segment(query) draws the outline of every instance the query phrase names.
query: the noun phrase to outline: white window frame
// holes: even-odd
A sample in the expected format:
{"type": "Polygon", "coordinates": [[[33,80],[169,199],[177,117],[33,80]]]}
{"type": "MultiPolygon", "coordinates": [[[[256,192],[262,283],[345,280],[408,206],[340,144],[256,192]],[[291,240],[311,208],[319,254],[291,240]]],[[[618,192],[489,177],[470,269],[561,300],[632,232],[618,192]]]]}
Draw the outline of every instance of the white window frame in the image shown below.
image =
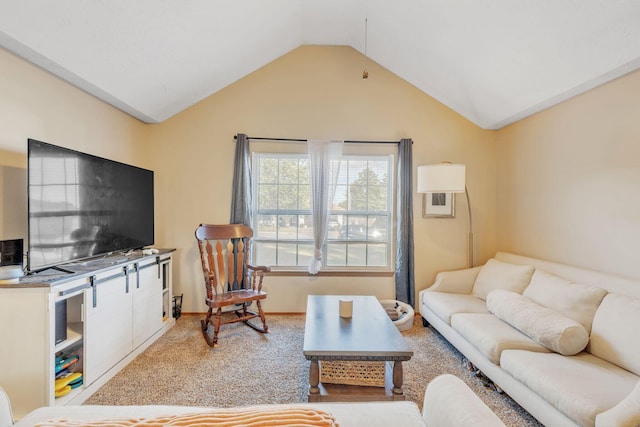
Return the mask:
{"type": "MultiPolygon", "coordinates": [[[[327,245],[332,242],[357,243],[373,243],[377,241],[365,240],[341,240],[329,239],[323,246],[323,264],[320,271],[329,272],[343,272],[390,273],[395,270],[395,244],[396,190],[397,144],[345,144],[343,156],[347,158],[355,156],[372,159],[376,157],[389,157],[389,170],[388,174],[389,186],[387,205],[389,218],[388,223],[388,241],[379,241],[386,245],[386,262],[384,266],[349,265],[327,265],[327,245]]],[[[255,263],[257,254],[255,244],[266,241],[274,241],[286,243],[307,243],[312,247],[314,241],[301,239],[288,240],[284,239],[263,239],[258,231],[258,215],[266,211],[258,209],[258,180],[256,162],[257,157],[270,154],[285,157],[306,155],[306,143],[278,142],[268,142],[258,141],[251,142],[252,164],[253,223],[254,233],[254,249],[251,254],[255,263]]],[[[288,266],[270,265],[273,271],[285,271],[304,272],[308,271],[308,265],[288,266]]],[[[311,215],[311,209],[297,209],[287,210],[283,209],[277,212],[281,214],[302,215],[311,215]]],[[[380,212],[372,211],[351,211],[348,215],[374,215],[380,212]]],[[[273,218],[277,218],[275,211],[273,218]]]]}

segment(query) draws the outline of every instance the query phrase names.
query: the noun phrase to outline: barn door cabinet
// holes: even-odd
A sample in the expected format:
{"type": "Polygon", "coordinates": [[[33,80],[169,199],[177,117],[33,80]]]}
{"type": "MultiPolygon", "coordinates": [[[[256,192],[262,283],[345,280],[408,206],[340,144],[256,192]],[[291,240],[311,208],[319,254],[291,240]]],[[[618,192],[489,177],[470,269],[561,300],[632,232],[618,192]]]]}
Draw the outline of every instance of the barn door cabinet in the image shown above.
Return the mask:
{"type": "Polygon", "coordinates": [[[18,419],[30,411],[41,406],[80,404],[176,323],[171,315],[172,273],[172,248],[147,257],[140,254],[69,265],[70,273],[40,274],[23,278],[16,283],[0,283],[0,338],[3,344],[0,353],[0,386],[7,391],[12,402],[14,416],[18,419]],[[83,383],[60,397],[56,397],[55,388],[56,372],[66,363],[69,370],[82,373],[83,383]]]}

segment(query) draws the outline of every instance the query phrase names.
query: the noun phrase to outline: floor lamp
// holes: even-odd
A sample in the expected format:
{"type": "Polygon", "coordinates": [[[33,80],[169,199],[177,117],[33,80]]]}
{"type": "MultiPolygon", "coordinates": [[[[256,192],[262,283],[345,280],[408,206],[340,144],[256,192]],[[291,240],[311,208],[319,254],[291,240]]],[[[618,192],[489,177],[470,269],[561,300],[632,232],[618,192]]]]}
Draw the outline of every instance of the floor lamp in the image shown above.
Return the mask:
{"type": "Polygon", "coordinates": [[[448,162],[438,164],[419,166],[418,171],[417,193],[465,193],[467,202],[468,212],[468,266],[473,268],[473,235],[471,210],[468,192],[466,186],[466,166],[462,164],[453,164],[448,162]]]}

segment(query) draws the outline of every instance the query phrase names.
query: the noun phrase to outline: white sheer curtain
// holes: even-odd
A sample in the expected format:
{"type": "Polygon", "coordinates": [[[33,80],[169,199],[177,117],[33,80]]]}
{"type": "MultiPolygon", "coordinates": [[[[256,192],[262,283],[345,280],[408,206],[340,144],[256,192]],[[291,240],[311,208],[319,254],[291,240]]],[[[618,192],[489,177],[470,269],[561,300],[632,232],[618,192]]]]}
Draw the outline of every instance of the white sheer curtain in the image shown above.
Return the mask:
{"type": "Polygon", "coordinates": [[[311,185],[311,200],[314,241],[314,255],[311,260],[308,270],[310,274],[317,274],[322,266],[322,248],[327,236],[329,214],[335,191],[344,142],[332,140],[311,140],[307,141],[308,148],[310,177],[311,185]]]}

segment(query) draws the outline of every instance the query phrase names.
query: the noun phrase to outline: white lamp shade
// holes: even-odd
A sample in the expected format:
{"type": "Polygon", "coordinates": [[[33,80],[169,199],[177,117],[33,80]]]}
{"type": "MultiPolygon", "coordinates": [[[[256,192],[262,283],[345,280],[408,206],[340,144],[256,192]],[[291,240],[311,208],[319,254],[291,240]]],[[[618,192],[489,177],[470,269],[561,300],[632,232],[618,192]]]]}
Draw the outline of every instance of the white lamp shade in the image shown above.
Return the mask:
{"type": "Polygon", "coordinates": [[[462,164],[441,163],[441,164],[418,166],[418,172],[417,193],[438,193],[465,192],[466,172],[466,166],[462,164]]]}

